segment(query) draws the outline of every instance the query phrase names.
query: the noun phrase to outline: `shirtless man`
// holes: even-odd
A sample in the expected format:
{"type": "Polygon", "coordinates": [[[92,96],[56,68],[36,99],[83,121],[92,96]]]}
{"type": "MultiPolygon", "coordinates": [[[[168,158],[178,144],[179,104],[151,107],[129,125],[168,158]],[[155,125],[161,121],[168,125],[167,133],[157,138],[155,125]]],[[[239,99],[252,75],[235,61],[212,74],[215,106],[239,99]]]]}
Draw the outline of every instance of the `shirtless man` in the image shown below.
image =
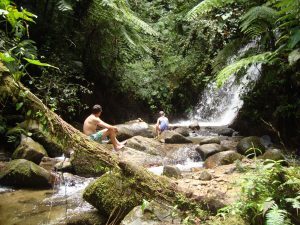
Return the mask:
{"type": "Polygon", "coordinates": [[[125,146],[126,141],[122,142],[119,142],[116,137],[116,133],[118,132],[117,127],[111,125],[106,123],[99,118],[102,112],[102,107],[99,105],[94,105],[92,109],[92,114],[86,118],[84,122],[83,129],[83,133],[90,137],[90,139],[95,141],[99,143],[101,143],[104,138],[108,136],[109,136],[115,150],[119,150],[125,146]],[[98,126],[106,128],[97,132],[97,125],[98,126]]]}
{"type": "Polygon", "coordinates": [[[160,117],[157,119],[156,128],[156,135],[159,136],[163,131],[168,129],[169,123],[168,118],[164,115],[166,114],[162,111],[159,112],[160,117]]]}

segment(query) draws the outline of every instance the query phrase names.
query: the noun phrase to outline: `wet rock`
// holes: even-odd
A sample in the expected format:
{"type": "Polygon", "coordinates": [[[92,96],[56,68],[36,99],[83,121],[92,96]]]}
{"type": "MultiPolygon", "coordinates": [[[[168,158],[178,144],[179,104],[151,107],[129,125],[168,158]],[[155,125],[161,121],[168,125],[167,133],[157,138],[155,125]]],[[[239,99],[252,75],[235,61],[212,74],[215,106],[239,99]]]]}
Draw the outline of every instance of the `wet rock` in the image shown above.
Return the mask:
{"type": "Polygon", "coordinates": [[[48,156],[46,151],[43,146],[33,140],[29,137],[22,135],[21,142],[20,144],[14,152],[12,156],[12,159],[26,159],[33,162],[37,164],[39,164],[44,156],[48,156]]]}
{"type": "Polygon", "coordinates": [[[138,206],[131,210],[122,221],[119,225],[158,225],[177,224],[181,224],[181,218],[178,217],[179,213],[176,213],[176,215],[172,206],[168,206],[162,203],[158,203],[154,201],[151,201],[146,207],[143,212],[142,207],[143,206],[138,206]]]}
{"type": "Polygon", "coordinates": [[[260,158],[264,159],[268,159],[276,161],[283,160],[284,160],[284,156],[281,151],[282,150],[276,149],[270,149],[266,151],[260,158]]]}
{"type": "Polygon", "coordinates": [[[205,145],[198,146],[196,149],[196,150],[200,155],[202,159],[203,160],[207,159],[210,156],[215,154],[219,152],[225,151],[226,149],[226,148],[218,144],[203,144],[205,145]]]}
{"type": "Polygon", "coordinates": [[[127,142],[126,146],[140,151],[154,155],[161,155],[162,153],[162,144],[158,141],[152,138],[148,138],[140,136],[136,136],[127,140],[127,142]]]}
{"type": "Polygon", "coordinates": [[[160,138],[165,140],[165,143],[191,143],[193,142],[180,134],[174,131],[167,130],[167,131],[162,132],[162,135],[161,133],[160,138]]]}
{"type": "Polygon", "coordinates": [[[174,166],[166,165],[168,166],[164,166],[163,171],[163,175],[164,175],[168,177],[180,178],[182,177],[181,172],[178,167],[174,166]]]}
{"type": "Polygon", "coordinates": [[[185,137],[188,137],[189,135],[190,129],[186,127],[179,127],[175,129],[174,130],[174,131],[180,134],[185,137]]]}
{"type": "Polygon", "coordinates": [[[155,132],[151,126],[145,122],[142,122],[132,121],[124,124],[116,125],[117,129],[118,128],[117,138],[121,141],[128,139],[134,136],[141,136],[150,138],[152,137],[153,139],[154,135],[154,131],[155,132]]]}
{"type": "Polygon", "coordinates": [[[199,178],[199,180],[208,181],[212,179],[212,176],[208,171],[204,170],[203,172],[202,170],[199,174],[198,180],[199,178]]]}
{"type": "Polygon", "coordinates": [[[17,187],[27,187],[34,188],[51,187],[51,184],[48,182],[51,182],[51,174],[46,170],[32,162],[24,159],[16,159],[18,160],[13,160],[7,164],[5,168],[0,174],[0,184],[5,185],[17,187]]]}
{"type": "Polygon", "coordinates": [[[261,142],[260,138],[255,136],[249,136],[251,137],[247,137],[240,140],[237,146],[237,152],[243,155],[247,155],[250,157],[258,156],[264,153],[265,152],[265,148],[263,144],[261,142]]]}
{"type": "Polygon", "coordinates": [[[225,152],[220,152],[213,155],[207,158],[204,163],[204,167],[207,168],[213,168],[222,165],[226,165],[231,164],[235,161],[237,160],[241,160],[243,157],[242,155],[234,151],[223,151],[225,152]]]}

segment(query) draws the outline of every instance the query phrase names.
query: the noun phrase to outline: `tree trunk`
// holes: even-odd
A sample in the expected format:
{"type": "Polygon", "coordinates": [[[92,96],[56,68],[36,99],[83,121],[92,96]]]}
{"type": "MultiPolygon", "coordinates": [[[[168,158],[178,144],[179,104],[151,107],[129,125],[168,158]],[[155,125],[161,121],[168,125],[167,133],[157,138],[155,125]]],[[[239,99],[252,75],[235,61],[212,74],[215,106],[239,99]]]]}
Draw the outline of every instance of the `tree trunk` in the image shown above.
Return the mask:
{"type": "MultiPolygon", "coordinates": [[[[134,204],[131,204],[131,208],[142,203],[142,199],[161,201],[171,205],[178,205],[190,209],[199,207],[190,199],[188,200],[183,193],[178,190],[177,185],[168,178],[155,175],[145,169],[120,160],[116,156],[112,154],[104,144],[99,144],[91,140],[85,135],[67,123],[56,114],[47,108],[37,97],[21,84],[14,81],[11,77],[0,73],[0,104],[5,105],[5,102],[11,100],[15,104],[23,102],[21,110],[24,115],[29,114],[28,111],[31,110],[30,117],[41,122],[49,133],[61,141],[65,149],[72,148],[74,151],[72,163],[77,174],[86,176],[93,175],[101,175],[109,171],[115,174],[119,174],[121,177],[129,182],[130,190],[136,192],[140,196],[134,204]]],[[[97,207],[99,204],[86,198],[92,204],[97,207]]],[[[109,209],[106,214],[113,213],[109,209]]],[[[110,196],[115,194],[111,191],[110,196]]],[[[96,182],[92,185],[97,186],[96,182]]]]}

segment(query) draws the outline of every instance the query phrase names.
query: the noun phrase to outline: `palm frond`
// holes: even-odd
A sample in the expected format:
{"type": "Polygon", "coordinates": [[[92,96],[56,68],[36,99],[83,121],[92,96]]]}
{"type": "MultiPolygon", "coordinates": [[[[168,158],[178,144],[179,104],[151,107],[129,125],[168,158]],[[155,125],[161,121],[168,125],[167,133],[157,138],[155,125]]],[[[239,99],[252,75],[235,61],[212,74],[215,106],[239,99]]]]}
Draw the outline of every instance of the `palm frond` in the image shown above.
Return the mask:
{"type": "Polygon", "coordinates": [[[245,68],[252,64],[257,63],[265,63],[270,62],[270,58],[276,53],[270,52],[266,52],[264,53],[244,58],[236,62],[229,65],[219,72],[216,78],[217,85],[219,86],[219,87],[223,85],[224,83],[228,78],[236,73],[243,68],[245,68]]]}
{"type": "Polygon", "coordinates": [[[266,6],[255,6],[257,7],[252,7],[246,14],[241,17],[241,22],[242,20],[241,27],[240,25],[242,31],[246,34],[252,37],[258,36],[259,35],[263,33],[270,28],[271,28],[274,22],[278,17],[278,12],[274,9],[270,7],[266,6]]]}
{"type": "Polygon", "coordinates": [[[220,8],[226,5],[232,4],[233,3],[237,1],[231,0],[205,0],[203,1],[202,1],[188,12],[186,17],[188,21],[189,20],[195,20],[198,16],[202,16],[206,14],[216,8],[220,8]]]}

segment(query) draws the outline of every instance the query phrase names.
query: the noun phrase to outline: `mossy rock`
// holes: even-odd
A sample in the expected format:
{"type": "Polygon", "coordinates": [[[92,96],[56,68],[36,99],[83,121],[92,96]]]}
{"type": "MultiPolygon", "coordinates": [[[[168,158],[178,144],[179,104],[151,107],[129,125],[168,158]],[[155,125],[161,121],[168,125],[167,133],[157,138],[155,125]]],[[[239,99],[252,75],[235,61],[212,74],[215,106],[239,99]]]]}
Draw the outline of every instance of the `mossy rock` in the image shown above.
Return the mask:
{"type": "Polygon", "coordinates": [[[108,172],[89,185],[85,190],[83,194],[83,198],[88,202],[98,209],[100,212],[104,212],[107,216],[112,215],[117,215],[121,219],[127,214],[136,206],[140,205],[142,201],[143,196],[134,189],[136,180],[132,178],[131,179],[114,172],[108,172]]]}
{"type": "Polygon", "coordinates": [[[43,128],[37,121],[33,120],[27,120],[22,123],[18,125],[26,130],[30,131],[32,134],[32,139],[43,145],[47,152],[50,157],[57,157],[62,155],[64,151],[64,147],[63,144],[43,128]]]}
{"type": "Polygon", "coordinates": [[[20,144],[14,152],[12,156],[12,159],[26,159],[33,162],[37,164],[39,164],[44,156],[48,156],[46,151],[43,146],[38,143],[34,141],[29,137],[24,137],[26,136],[22,135],[22,140],[20,144]]]}
{"type": "Polygon", "coordinates": [[[2,185],[6,185],[10,186],[19,187],[38,188],[51,187],[50,181],[51,177],[51,175],[48,171],[32,162],[24,159],[16,159],[18,160],[13,160],[7,164],[3,171],[0,172],[0,184],[2,185]]]}
{"type": "Polygon", "coordinates": [[[260,155],[264,153],[266,149],[264,145],[262,143],[259,137],[253,136],[249,136],[251,137],[247,137],[240,140],[237,146],[237,149],[238,153],[252,157],[260,155]]]}

